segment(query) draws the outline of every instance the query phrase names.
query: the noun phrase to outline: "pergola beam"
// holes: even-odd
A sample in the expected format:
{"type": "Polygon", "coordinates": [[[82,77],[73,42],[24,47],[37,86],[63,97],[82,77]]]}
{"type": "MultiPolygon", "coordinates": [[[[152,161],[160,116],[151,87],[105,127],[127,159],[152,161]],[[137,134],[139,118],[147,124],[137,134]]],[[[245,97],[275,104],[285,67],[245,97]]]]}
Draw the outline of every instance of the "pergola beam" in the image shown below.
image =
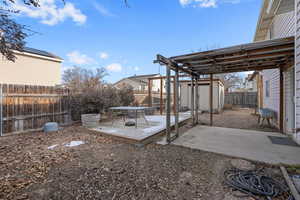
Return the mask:
{"type": "Polygon", "coordinates": [[[188,61],[187,63],[192,64],[207,64],[211,63],[215,61],[219,62],[230,61],[238,61],[243,59],[248,60],[246,59],[250,60],[253,59],[253,60],[266,58],[270,58],[277,57],[281,55],[293,54],[292,51],[293,50],[292,47],[290,48],[275,50],[271,52],[256,53],[252,54],[247,53],[235,55],[230,55],[219,57],[215,57],[204,59],[188,61]]]}
{"type": "Polygon", "coordinates": [[[265,61],[251,62],[249,63],[245,62],[236,64],[220,65],[215,65],[210,67],[208,66],[194,66],[190,68],[196,71],[199,70],[211,70],[217,68],[227,68],[225,69],[232,68],[236,68],[240,67],[241,68],[245,68],[245,66],[250,67],[256,68],[257,67],[266,66],[270,66],[274,65],[276,66],[280,65],[284,65],[286,64],[286,60],[280,59],[281,60],[272,61],[274,62],[269,61],[265,61]]]}
{"type": "Polygon", "coordinates": [[[278,49],[270,51],[254,52],[244,52],[241,54],[227,54],[216,56],[206,56],[202,58],[192,59],[176,60],[176,62],[181,63],[187,63],[191,64],[206,63],[220,62],[229,61],[233,61],[245,59],[258,59],[270,57],[276,57],[282,55],[293,54],[292,52],[293,50],[292,45],[291,47],[282,49],[278,49]]]}
{"type": "Polygon", "coordinates": [[[154,62],[154,63],[158,63],[160,64],[169,66],[171,69],[175,70],[177,69],[190,75],[194,76],[198,76],[199,75],[191,70],[185,69],[177,64],[177,63],[170,59],[163,56],[159,54],[158,53],[156,61],[155,59],[154,62]]]}
{"type": "Polygon", "coordinates": [[[206,59],[218,56],[222,56],[224,57],[239,53],[240,54],[244,54],[259,53],[266,52],[266,53],[279,50],[280,49],[284,49],[289,48],[294,49],[294,37],[291,37],[287,38],[281,38],[279,39],[252,43],[225,48],[203,52],[201,52],[190,54],[179,56],[171,57],[172,60],[178,63],[181,63],[187,61],[206,59]]]}
{"type": "Polygon", "coordinates": [[[252,67],[236,68],[232,68],[222,69],[220,68],[216,70],[214,67],[214,70],[194,70],[200,74],[213,74],[230,73],[236,72],[249,71],[261,70],[272,69],[276,69],[280,67],[280,65],[270,65],[266,66],[252,67]]]}
{"type": "Polygon", "coordinates": [[[287,60],[286,56],[293,56],[293,53],[289,52],[288,53],[269,56],[262,56],[258,58],[253,57],[237,59],[230,59],[223,61],[217,62],[219,61],[214,62],[198,63],[185,63],[182,65],[197,67],[209,67],[213,66],[217,64],[218,65],[237,64],[248,62],[250,62],[254,63],[268,61],[270,62],[283,61],[287,60]]]}

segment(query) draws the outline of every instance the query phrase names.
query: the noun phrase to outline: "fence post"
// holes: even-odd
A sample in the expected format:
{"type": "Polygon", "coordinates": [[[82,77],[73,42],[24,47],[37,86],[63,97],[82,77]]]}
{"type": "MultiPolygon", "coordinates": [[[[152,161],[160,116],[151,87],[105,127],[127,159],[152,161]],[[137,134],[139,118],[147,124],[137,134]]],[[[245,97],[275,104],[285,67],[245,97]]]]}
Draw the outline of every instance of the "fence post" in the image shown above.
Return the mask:
{"type": "Polygon", "coordinates": [[[3,88],[1,83],[0,86],[0,136],[3,136],[3,88]]]}

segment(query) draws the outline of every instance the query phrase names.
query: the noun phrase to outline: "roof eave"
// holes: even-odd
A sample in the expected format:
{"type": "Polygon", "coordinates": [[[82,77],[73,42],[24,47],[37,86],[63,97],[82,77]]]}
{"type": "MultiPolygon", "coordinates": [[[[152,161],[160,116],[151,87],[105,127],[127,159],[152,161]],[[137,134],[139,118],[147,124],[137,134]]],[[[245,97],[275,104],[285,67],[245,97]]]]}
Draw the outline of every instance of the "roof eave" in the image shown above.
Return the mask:
{"type": "Polygon", "coordinates": [[[12,51],[15,53],[15,54],[28,56],[41,59],[48,60],[56,62],[61,62],[59,63],[63,62],[63,59],[59,57],[56,56],[55,58],[51,57],[45,56],[40,55],[26,52],[22,52],[15,50],[12,51]]]}

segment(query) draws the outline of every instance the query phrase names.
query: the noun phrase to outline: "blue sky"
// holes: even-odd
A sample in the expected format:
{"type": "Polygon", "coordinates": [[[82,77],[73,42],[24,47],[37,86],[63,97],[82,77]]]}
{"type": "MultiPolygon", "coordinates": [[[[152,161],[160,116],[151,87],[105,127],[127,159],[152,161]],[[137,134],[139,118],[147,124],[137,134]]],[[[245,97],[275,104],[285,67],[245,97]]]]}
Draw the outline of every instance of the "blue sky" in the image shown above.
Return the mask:
{"type": "Polygon", "coordinates": [[[167,56],[171,56],[198,51],[244,43],[252,42],[262,0],[129,0],[130,8],[126,8],[121,0],[67,0],[65,5],[58,0],[42,0],[42,6],[38,9],[29,9],[22,6],[17,7],[23,12],[16,18],[19,22],[27,25],[39,33],[27,38],[27,46],[53,52],[64,59],[63,69],[76,65],[90,68],[105,67],[110,75],[105,78],[109,82],[114,82],[124,77],[136,74],[159,73],[164,73],[165,68],[152,63],[157,53],[167,56]]]}

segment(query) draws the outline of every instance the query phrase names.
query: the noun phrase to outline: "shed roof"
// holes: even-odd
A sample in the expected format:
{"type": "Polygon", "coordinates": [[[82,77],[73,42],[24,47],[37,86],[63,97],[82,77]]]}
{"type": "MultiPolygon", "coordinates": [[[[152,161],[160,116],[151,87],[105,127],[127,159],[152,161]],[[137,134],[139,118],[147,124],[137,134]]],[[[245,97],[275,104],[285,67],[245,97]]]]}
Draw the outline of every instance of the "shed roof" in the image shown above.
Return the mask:
{"type": "Polygon", "coordinates": [[[291,66],[294,61],[294,37],[287,37],[289,38],[284,38],[251,43],[239,45],[207,51],[182,55],[166,58],[158,54],[155,62],[159,62],[164,64],[168,64],[174,69],[178,68],[180,70],[192,75],[210,74],[227,73],[246,71],[251,71],[269,69],[291,66]]]}

